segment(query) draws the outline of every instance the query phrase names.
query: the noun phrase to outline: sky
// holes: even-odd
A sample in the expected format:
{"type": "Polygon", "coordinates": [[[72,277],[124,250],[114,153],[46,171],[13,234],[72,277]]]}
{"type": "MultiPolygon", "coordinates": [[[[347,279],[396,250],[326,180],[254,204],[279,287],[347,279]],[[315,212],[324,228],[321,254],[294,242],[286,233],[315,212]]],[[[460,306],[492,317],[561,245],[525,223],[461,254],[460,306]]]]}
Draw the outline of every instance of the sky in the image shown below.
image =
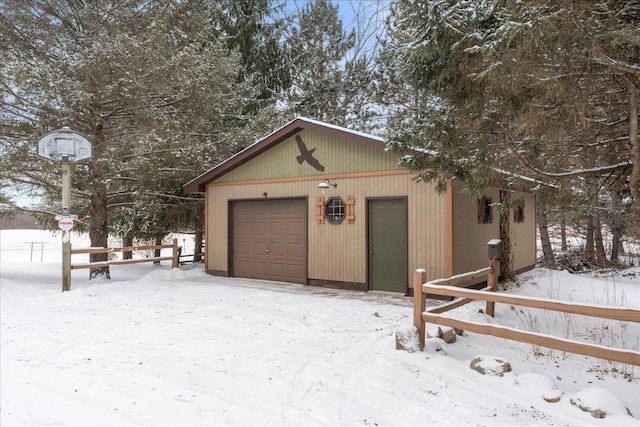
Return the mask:
{"type": "MultiPolygon", "coordinates": [[[[384,18],[388,12],[390,0],[330,0],[333,4],[338,6],[338,14],[346,29],[357,29],[357,25],[358,17],[361,16],[364,25],[376,24],[382,24],[384,18]],[[371,21],[377,20],[376,23],[371,21]]],[[[285,10],[291,12],[304,8],[308,4],[312,4],[313,0],[284,0],[285,10]]]]}

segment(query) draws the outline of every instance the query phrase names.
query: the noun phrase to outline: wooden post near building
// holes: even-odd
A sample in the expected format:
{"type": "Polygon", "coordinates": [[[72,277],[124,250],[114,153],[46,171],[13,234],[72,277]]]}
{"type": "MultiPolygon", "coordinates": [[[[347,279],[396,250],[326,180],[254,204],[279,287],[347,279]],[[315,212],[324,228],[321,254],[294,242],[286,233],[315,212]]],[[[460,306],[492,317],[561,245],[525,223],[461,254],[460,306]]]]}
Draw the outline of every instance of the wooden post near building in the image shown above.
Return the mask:
{"type": "Polygon", "coordinates": [[[426,328],[422,315],[426,308],[426,296],[422,291],[422,286],[426,280],[426,270],[422,269],[417,269],[414,273],[413,289],[414,295],[414,325],[418,331],[420,351],[424,349],[425,342],[426,328]]]}
{"type": "Polygon", "coordinates": [[[179,262],[180,254],[178,247],[178,239],[174,238],[173,241],[173,249],[172,256],[173,254],[172,264],[172,268],[176,268],[179,266],[179,262]]]}
{"type": "MultiPolygon", "coordinates": [[[[487,285],[492,292],[497,292],[498,286],[498,280],[500,273],[500,260],[496,258],[492,258],[490,261],[490,266],[492,271],[488,273],[487,278],[487,285]]],[[[495,302],[491,301],[486,301],[486,314],[494,318],[495,308],[495,302]]]]}
{"type": "MultiPolygon", "coordinates": [[[[502,243],[500,239],[493,239],[487,242],[488,248],[488,257],[490,261],[490,266],[491,270],[487,276],[487,285],[493,293],[497,291],[498,280],[500,275],[500,261],[502,254],[502,243]]],[[[485,311],[487,315],[494,317],[495,303],[487,301],[485,311]]]]}

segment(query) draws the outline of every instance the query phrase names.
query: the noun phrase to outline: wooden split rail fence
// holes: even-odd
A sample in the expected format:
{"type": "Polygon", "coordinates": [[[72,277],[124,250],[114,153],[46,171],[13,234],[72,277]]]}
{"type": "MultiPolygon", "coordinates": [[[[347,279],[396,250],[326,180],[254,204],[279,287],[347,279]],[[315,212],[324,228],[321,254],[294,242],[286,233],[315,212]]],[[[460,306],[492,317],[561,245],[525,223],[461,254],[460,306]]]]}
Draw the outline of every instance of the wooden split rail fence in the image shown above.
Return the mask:
{"type": "Polygon", "coordinates": [[[438,279],[426,283],[426,270],[418,269],[414,275],[414,325],[418,328],[420,348],[424,349],[426,329],[425,323],[429,323],[457,328],[468,331],[531,344],[563,351],[631,365],[640,366],[640,352],[624,349],[616,349],[599,345],[574,341],[536,332],[531,332],[498,325],[459,320],[441,314],[475,300],[486,300],[486,313],[493,317],[496,303],[500,303],[620,321],[640,323],[640,310],[610,306],[593,305],[548,299],[500,294],[496,293],[500,264],[498,260],[492,259],[489,267],[476,271],[458,275],[445,279],[438,279]],[[426,310],[426,294],[455,297],[454,301],[426,310]],[[488,286],[480,290],[459,288],[475,282],[486,275],[488,286]]]}
{"type": "Polygon", "coordinates": [[[172,268],[178,267],[180,258],[180,249],[178,245],[178,239],[173,239],[173,244],[157,245],[146,245],[117,248],[93,248],[71,249],[71,255],[82,254],[112,253],[121,252],[128,252],[156,250],[168,249],[172,249],[172,256],[167,256],[151,257],[145,258],[114,260],[75,264],[71,264],[71,269],[96,268],[104,267],[114,265],[119,265],[149,262],[172,261],[172,268]]]}

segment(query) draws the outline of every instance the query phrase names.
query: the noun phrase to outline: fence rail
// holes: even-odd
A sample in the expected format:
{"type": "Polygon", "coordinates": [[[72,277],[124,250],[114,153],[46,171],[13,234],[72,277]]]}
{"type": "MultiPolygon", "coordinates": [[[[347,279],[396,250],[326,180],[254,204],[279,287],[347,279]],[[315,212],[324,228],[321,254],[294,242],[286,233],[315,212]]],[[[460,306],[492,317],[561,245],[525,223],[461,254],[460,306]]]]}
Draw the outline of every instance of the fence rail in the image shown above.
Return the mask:
{"type": "Polygon", "coordinates": [[[532,297],[497,294],[497,278],[500,270],[499,261],[492,259],[490,267],[474,272],[467,273],[446,279],[439,279],[425,283],[427,273],[423,270],[416,270],[414,277],[414,324],[418,330],[421,349],[424,348],[426,323],[430,323],[462,329],[473,332],[569,352],[632,365],[640,366],[640,352],[624,349],[618,349],[560,338],[541,333],[524,331],[498,325],[459,320],[440,314],[475,300],[485,300],[487,305],[486,313],[493,317],[495,302],[513,305],[622,321],[636,322],[640,323],[640,310],[610,306],[600,306],[532,297]],[[469,277],[477,278],[486,273],[488,286],[481,290],[461,289],[451,284],[460,285],[469,277]],[[436,295],[457,297],[457,299],[441,306],[426,310],[426,293],[436,295]]]}
{"type": "Polygon", "coordinates": [[[157,245],[146,245],[116,248],[91,248],[71,249],[71,255],[80,254],[94,254],[105,253],[130,252],[150,250],[172,249],[172,256],[164,256],[144,258],[140,259],[116,260],[103,261],[75,264],[71,264],[71,269],[96,268],[104,267],[112,265],[120,265],[149,262],[157,262],[171,260],[173,269],[179,266],[180,249],[178,246],[178,239],[173,239],[173,244],[157,245]]]}

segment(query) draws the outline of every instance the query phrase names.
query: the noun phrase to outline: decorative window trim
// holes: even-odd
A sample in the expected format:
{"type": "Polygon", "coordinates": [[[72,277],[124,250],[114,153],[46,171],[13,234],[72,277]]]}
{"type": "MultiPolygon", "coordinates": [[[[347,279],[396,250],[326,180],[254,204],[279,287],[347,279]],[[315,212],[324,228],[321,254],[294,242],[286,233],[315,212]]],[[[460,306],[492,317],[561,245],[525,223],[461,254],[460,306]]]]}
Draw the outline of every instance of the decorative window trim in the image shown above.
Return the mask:
{"type": "Polygon", "coordinates": [[[355,205],[355,201],[354,196],[347,196],[346,205],[346,218],[347,224],[354,224],[355,220],[355,211],[354,207],[355,205]]]}
{"type": "Polygon", "coordinates": [[[524,206],[524,201],[520,201],[517,205],[516,204],[513,210],[514,216],[514,223],[524,223],[525,221],[524,206]]]}
{"type": "Polygon", "coordinates": [[[324,197],[317,197],[316,206],[316,220],[317,224],[324,224],[325,222],[325,201],[324,197]]]}
{"type": "Polygon", "coordinates": [[[493,215],[492,202],[492,198],[485,196],[478,198],[478,224],[489,224],[493,223],[493,215]]]}
{"type": "Polygon", "coordinates": [[[346,203],[339,197],[330,197],[324,205],[325,207],[325,217],[330,224],[339,224],[343,222],[346,216],[346,203]]]}

